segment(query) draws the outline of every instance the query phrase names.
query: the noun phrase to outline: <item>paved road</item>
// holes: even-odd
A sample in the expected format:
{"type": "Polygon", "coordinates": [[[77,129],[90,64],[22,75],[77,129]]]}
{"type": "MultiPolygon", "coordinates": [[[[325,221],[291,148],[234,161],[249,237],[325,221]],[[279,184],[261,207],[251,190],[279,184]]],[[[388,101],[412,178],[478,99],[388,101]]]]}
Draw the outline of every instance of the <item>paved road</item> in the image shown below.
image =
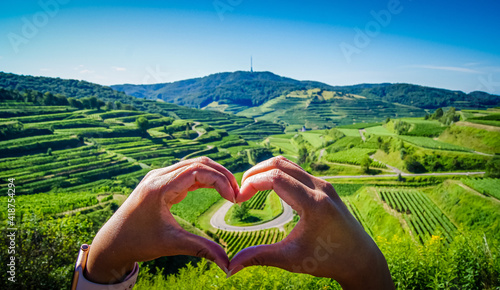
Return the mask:
{"type": "MultiPolygon", "coordinates": [[[[443,176],[452,175],[467,176],[472,175],[485,174],[485,172],[446,172],[442,173],[427,173],[417,174],[405,173],[401,173],[401,176],[405,177],[430,176],[443,176]]],[[[389,177],[396,177],[399,175],[397,174],[386,174],[384,175],[363,175],[341,176],[319,176],[319,178],[326,179],[332,179],[353,178],[360,178],[373,177],[377,178],[384,177],[382,178],[389,177]]]]}
{"type": "Polygon", "coordinates": [[[229,225],[225,222],[224,218],[226,214],[233,204],[229,201],[224,204],[212,217],[210,221],[211,225],[215,228],[228,231],[253,231],[266,229],[273,228],[282,227],[293,219],[293,211],[291,207],[283,201],[281,200],[282,205],[284,209],[283,213],[279,216],[273,220],[266,223],[261,224],[252,226],[248,226],[242,227],[229,225]]]}
{"type": "Polygon", "coordinates": [[[366,133],[366,130],[364,129],[359,129],[359,133],[361,137],[363,142],[367,141],[366,140],[365,137],[363,133],[366,133]]]}
{"type": "Polygon", "coordinates": [[[207,132],[204,132],[196,130],[196,127],[202,123],[198,122],[193,122],[192,130],[196,131],[198,133],[198,137],[194,138],[196,139],[200,137],[207,132]]]}
{"type": "Polygon", "coordinates": [[[375,161],[383,164],[391,170],[397,174],[403,174],[403,170],[402,172],[401,170],[397,168],[384,163],[374,158],[374,155],[372,155],[368,157],[372,158],[371,159],[375,161]]]}

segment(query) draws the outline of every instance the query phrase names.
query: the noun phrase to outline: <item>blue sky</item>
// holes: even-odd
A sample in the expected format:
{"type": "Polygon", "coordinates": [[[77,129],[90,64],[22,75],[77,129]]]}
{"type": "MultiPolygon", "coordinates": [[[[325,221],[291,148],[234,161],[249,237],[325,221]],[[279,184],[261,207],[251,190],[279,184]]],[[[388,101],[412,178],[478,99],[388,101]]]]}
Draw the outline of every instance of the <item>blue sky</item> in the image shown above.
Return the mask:
{"type": "Polygon", "coordinates": [[[249,70],[251,56],[253,56],[255,71],[266,71],[301,80],[315,80],[334,85],[345,85],[362,83],[403,82],[470,92],[476,90],[500,94],[500,21],[496,20],[500,5],[499,1],[429,1],[425,0],[349,1],[271,1],[251,0],[163,1],[116,1],[43,0],[39,1],[3,1],[0,5],[0,71],[31,75],[81,79],[105,85],[126,83],[145,84],[174,81],[228,71],[249,70]]]}

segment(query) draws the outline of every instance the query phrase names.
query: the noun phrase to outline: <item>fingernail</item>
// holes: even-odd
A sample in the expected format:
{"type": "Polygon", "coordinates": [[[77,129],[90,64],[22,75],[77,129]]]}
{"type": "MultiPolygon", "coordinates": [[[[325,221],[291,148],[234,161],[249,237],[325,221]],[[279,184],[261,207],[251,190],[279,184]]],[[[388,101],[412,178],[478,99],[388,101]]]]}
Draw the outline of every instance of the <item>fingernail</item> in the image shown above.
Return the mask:
{"type": "Polygon", "coordinates": [[[240,265],[236,267],[229,271],[227,275],[227,278],[229,278],[233,275],[234,275],[240,271],[244,268],[242,265],[240,265]]]}
{"type": "Polygon", "coordinates": [[[229,271],[225,265],[219,260],[215,260],[214,263],[216,263],[219,267],[220,268],[221,268],[227,275],[229,271]]]}

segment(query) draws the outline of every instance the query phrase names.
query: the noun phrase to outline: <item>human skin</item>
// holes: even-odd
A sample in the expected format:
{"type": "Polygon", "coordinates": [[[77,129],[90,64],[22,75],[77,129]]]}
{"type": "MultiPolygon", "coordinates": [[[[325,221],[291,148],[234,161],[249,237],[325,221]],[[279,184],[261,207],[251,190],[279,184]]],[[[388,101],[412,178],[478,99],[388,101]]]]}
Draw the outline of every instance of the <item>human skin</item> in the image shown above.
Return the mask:
{"type": "Polygon", "coordinates": [[[89,252],[86,267],[85,275],[88,280],[101,284],[112,284],[122,281],[126,275],[132,271],[135,262],[152,260],[162,256],[187,255],[202,257],[213,261],[222,269],[227,272],[229,260],[223,248],[214,242],[188,232],[181,228],[170,212],[172,205],[178,203],[184,199],[189,191],[193,191],[199,188],[214,188],[227,200],[234,202],[239,190],[238,185],[232,173],[219,164],[205,157],[187,160],[165,168],[153,170],[148,173],[118,210],[99,231],[93,241],[89,252]]]}
{"type": "Polygon", "coordinates": [[[282,157],[276,157],[260,163],[245,173],[240,190],[234,177],[227,169],[206,157],[183,161],[170,167],[150,171],[125,202],[97,234],[91,246],[84,275],[88,280],[102,284],[112,284],[122,281],[132,270],[135,262],[151,260],[162,256],[189,255],[210,259],[231,276],[245,267],[260,265],[275,266],[289,271],[336,279],[346,289],[394,289],[386,260],[376,245],[346,208],[330,183],[310,175],[296,164],[282,157]],[[199,188],[214,188],[226,199],[232,202],[243,202],[251,198],[257,191],[272,189],[300,215],[301,219],[291,233],[281,242],[271,245],[261,245],[242,250],[230,262],[224,250],[216,243],[187,232],[180,227],[170,212],[171,206],[183,200],[189,192],[199,188]]]}
{"type": "Polygon", "coordinates": [[[243,249],[231,261],[229,267],[229,274],[233,275],[245,267],[257,265],[264,265],[278,267],[293,272],[310,274],[315,276],[332,278],[339,282],[344,289],[395,289],[385,258],[375,243],[348,210],[330,183],[309,174],[296,164],[280,156],[265,161],[255,166],[244,174],[239,194],[236,199],[237,202],[243,202],[249,199],[258,191],[272,189],[299,214],[300,220],[290,234],[283,241],[270,245],[261,245],[243,249]]]}

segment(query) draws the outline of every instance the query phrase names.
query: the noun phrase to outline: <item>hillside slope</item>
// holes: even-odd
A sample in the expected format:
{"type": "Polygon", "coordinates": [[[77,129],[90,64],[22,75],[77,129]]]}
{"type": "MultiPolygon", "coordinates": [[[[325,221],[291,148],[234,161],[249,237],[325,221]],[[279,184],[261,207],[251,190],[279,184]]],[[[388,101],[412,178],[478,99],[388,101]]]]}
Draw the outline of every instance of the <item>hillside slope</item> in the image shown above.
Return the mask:
{"type": "Polygon", "coordinates": [[[219,129],[223,129],[245,137],[247,139],[257,139],[272,134],[278,134],[284,131],[280,125],[263,121],[257,123],[252,119],[209,110],[201,110],[155,100],[146,100],[138,98],[113,90],[112,88],[88,82],[68,79],[27,76],[0,72],[0,88],[9,91],[30,92],[30,99],[43,99],[43,93],[49,93],[62,95],[68,98],[82,99],[95,96],[104,101],[110,103],[111,107],[118,108],[123,107],[122,104],[126,104],[129,109],[136,109],[144,112],[163,115],[163,116],[206,123],[219,129]]]}
{"type": "Polygon", "coordinates": [[[255,73],[240,71],[232,73],[220,73],[201,78],[190,79],[172,83],[148,85],[134,85],[128,84],[111,86],[113,89],[125,92],[130,95],[141,98],[150,99],[161,99],[167,102],[194,107],[204,107],[213,102],[218,102],[222,104],[231,104],[246,107],[250,107],[260,105],[269,100],[278,97],[285,91],[315,88],[331,89],[331,86],[317,82],[305,81],[300,81],[289,78],[279,76],[269,72],[258,72],[255,73]]]}
{"type": "Polygon", "coordinates": [[[453,106],[459,108],[486,108],[500,105],[500,96],[492,95],[481,92],[473,92],[469,94],[458,91],[453,91],[408,84],[365,84],[350,86],[331,86],[320,82],[300,81],[276,75],[270,72],[250,72],[238,71],[233,73],[220,73],[198,78],[169,83],[149,85],[134,85],[128,84],[111,86],[112,88],[140,98],[151,99],[161,99],[167,102],[198,108],[203,108],[212,104],[211,109],[221,110],[236,113],[249,108],[261,105],[268,101],[294,91],[317,89],[360,95],[374,100],[392,103],[397,103],[424,109],[435,109],[441,107],[453,106]]]}

